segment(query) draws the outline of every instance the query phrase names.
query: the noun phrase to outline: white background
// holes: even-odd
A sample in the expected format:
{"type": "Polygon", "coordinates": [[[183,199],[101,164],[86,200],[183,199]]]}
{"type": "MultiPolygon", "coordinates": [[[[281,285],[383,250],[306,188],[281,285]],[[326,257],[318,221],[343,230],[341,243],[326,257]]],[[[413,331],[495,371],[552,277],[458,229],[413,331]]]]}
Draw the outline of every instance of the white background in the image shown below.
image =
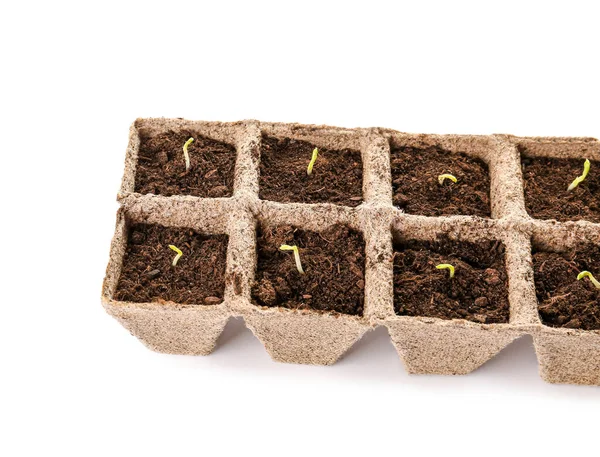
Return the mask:
{"type": "Polygon", "coordinates": [[[137,117],[159,116],[209,120],[257,119],[347,126],[383,126],[409,132],[600,136],[599,41],[596,2],[341,2],[215,2],[126,2],[4,1],[0,7],[1,224],[2,242],[0,337],[0,455],[118,456],[235,455],[480,455],[598,455],[600,388],[547,385],[540,380],[530,338],[516,342],[475,373],[462,377],[407,376],[383,328],[369,334],[332,368],[275,364],[241,322],[230,323],[215,353],[206,358],[159,355],[148,351],[102,310],[99,297],[117,206],[115,198],[120,182],[129,124],[137,117]]]}

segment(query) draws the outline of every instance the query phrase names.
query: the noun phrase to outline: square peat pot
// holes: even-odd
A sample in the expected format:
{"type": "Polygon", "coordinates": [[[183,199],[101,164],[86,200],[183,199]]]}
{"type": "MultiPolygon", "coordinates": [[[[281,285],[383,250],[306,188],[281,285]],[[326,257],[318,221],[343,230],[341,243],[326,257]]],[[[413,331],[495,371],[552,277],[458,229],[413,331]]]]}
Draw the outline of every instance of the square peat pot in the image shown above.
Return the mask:
{"type": "Polygon", "coordinates": [[[522,248],[516,240],[502,231],[500,226],[489,220],[458,221],[450,228],[442,219],[424,218],[399,218],[394,221],[392,232],[393,246],[393,313],[384,322],[397,349],[409,372],[417,374],[466,374],[478,368],[524,332],[516,323],[527,318],[522,309],[510,304],[517,298],[529,293],[527,281],[509,280],[510,277],[519,277],[517,270],[528,267],[520,256],[522,248]]]}
{"type": "Polygon", "coordinates": [[[334,207],[356,208],[363,204],[383,201],[388,202],[391,198],[389,186],[389,145],[384,137],[375,133],[373,129],[346,129],[322,126],[270,123],[260,123],[260,139],[258,173],[258,196],[262,207],[282,207],[282,205],[308,205],[336,210],[334,207]]]}
{"type": "Polygon", "coordinates": [[[543,141],[543,139],[521,139],[518,143],[521,161],[526,209],[532,219],[565,222],[579,221],[600,224],[600,152],[596,141],[591,139],[558,138],[551,141],[543,141]],[[583,181],[571,188],[573,181],[584,174],[585,160],[589,161],[589,172],[583,181]]]}
{"type": "Polygon", "coordinates": [[[134,195],[140,195],[164,197],[226,198],[231,197],[240,185],[244,168],[247,164],[237,163],[238,149],[253,146],[243,143],[247,129],[245,123],[220,123],[196,122],[179,119],[137,119],[130,129],[130,138],[126,154],[125,171],[119,198],[124,198],[134,195]]]}
{"type": "MultiPolygon", "coordinates": [[[[212,351],[230,315],[226,304],[235,300],[242,290],[236,290],[236,284],[241,284],[240,273],[231,269],[231,241],[224,219],[214,212],[215,217],[191,224],[179,225],[182,221],[167,217],[168,211],[161,213],[142,203],[130,209],[122,208],[118,213],[116,229],[111,248],[110,259],[103,287],[102,301],[106,310],[147,346],[155,351],[174,354],[207,355],[212,351]],[[177,254],[169,246],[179,249],[183,254],[175,266],[173,262],[177,254]],[[151,217],[144,216],[146,209],[151,213],[151,217]]],[[[210,213],[210,209],[199,203],[185,209],[210,213]]]]}
{"type": "Polygon", "coordinates": [[[533,238],[533,266],[537,300],[537,308],[540,325],[538,333],[534,335],[536,351],[540,362],[541,375],[547,382],[600,385],[600,291],[589,276],[580,276],[582,272],[588,271],[593,275],[600,276],[600,232],[581,225],[567,225],[551,226],[540,224],[536,228],[533,238]]]}
{"type": "Polygon", "coordinates": [[[403,133],[383,128],[347,128],[248,121],[226,123],[165,119],[137,119],[131,127],[116,228],[101,299],[107,311],[151,349],[176,354],[210,354],[229,317],[241,316],[275,361],[323,365],[335,363],[368,329],[385,325],[409,373],[464,374],[476,369],[521,335],[533,334],[542,377],[550,382],[600,385],[600,341],[598,297],[589,278],[573,279],[584,267],[600,279],[600,248],[600,213],[596,200],[600,162],[599,141],[587,138],[523,138],[506,135],[431,135],[403,133]],[[591,161],[591,172],[571,194],[554,192],[553,180],[562,190],[576,177],[586,158],[591,161]],[[543,276],[551,264],[542,256],[560,252],[559,275],[543,276]],[[575,304],[560,295],[575,296],[570,286],[579,294],[575,304]],[[183,253],[174,266],[175,251],[183,253]]]}
{"type": "Polygon", "coordinates": [[[365,275],[366,253],[364,236],[359,227],[359,219],[351,214],[334,212],[324,217],[317,208],[304,207],[304,217],[295,221],[279,211],[268,211],[265,218],[259,218],[257,225],[256,250],[256,272],[251,291],[251,304],[255,312],[245,318],[249,326],[266,347],[271,356],[277,361],[316,364],[331,364],[338,360],[362,335],[370,326],[364,315],[366,280],[365,275]],[[292,250],[281,250],[281,246],[297,247],[298,255],[292,250]]]}

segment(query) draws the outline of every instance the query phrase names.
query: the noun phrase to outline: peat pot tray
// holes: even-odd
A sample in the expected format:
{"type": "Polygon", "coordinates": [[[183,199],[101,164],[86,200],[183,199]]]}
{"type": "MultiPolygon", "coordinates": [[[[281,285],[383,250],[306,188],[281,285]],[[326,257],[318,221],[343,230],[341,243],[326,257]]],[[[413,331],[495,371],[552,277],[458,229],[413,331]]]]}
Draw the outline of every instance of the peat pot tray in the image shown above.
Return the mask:
{"type": "Polygon", "coordinates": [[[229,318],[241,317],[275,361],[322,365],[333,364],[371,328],[385,326],[408,372],[418,374],[466,374],[478,368],[519,336],[532,335],[543,379],[549,382],[600,385],[600,293],[589,277],[576,278],[585,269],[600,277],[600,142],[591,138],[527,138],[508,135],[436,135],[403,133],[383,128],[347,128],[248,121],[225,123],[153,118],[135,120],[130,130],[115,230],[101,300],[107,312],[152,350],[174,354],[206,355],[212,352],[229,318]],[[574,189],[567,193],[567,185],[582,174],[585,159],[591,162],[590,174],[574,189]],[[295,252],[278,249],[281,245],[296,246],[304,275],[297,269],[295,252]],[[434,268],[445,263],[454,267],[452,279],[449,268],[434,268]],[[440,180],[444,173],[456,178],[440,180]]]}

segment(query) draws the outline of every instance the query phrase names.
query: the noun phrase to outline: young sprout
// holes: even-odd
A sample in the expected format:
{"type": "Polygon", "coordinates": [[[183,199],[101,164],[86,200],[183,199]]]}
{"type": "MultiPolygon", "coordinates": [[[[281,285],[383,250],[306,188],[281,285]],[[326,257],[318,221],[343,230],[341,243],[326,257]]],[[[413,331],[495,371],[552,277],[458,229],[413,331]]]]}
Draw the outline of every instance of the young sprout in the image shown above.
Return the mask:
{"type": "Polygon", "coordinates": [[[589,160],[587,158],[584,163],[584,167],[583,174],[575,179],[568,187],[568,191],[571,191],[577,187],[580,183],[584,181],[588,174],[590,169],[591,164],[589,160]]]}
{"type": "Polygon", "coordinates": [[[180,249],[173,245],[169,245],[169,248],[175,252],[177,253],[177,254],[173,260],[172,265],[175,267],[177,264],[179,260],[183,255],[183,253],[180,249]]]}
{"type": "Polygon", "coordinates": [[[454,277],[455,269],[451,264],[440,264],[436,266],[436,269],[448,269],[449,271],[449,278],[453,278],[454,277]]]}
{"type": "Polygon", "coordinates": [[[296,246],[285,245],[281,245],[279,250],[286,251],[293,251],[297,269],[298,270],[300,274],[304,274],[304,271],[301,264],[298,247],[296,246]]]}
{"type": "Polygon", "coordinates": [[[317,159],[318,155],[318,148],[315,148],[313,151],[311,160],[309,163],[307,170],[307,175],[311,175],[312,173],[313,167],[317,159]]]}
{"type": "Polygon", "coordinates": [[[438,180],[440,185],[442,185],[446,178],[450,180],[454,183],[457,183],[457,178],[454,176],[450,174],[443,174],[438,176],[438,180]]]}
{"type": "Polygon", "coordinates": [[[580,280],[584,278],[584,277],[588,277],[592,283],[596,288],[600,289],[600,282],[594,278],[594,276],[588,271],[583,271],[577,275],[577,280],[580,280]]]}
{"type": "Polygon", "coordinates": [[[186,142],[183,147],[183,151],[186,165],[186,171],[190,171],[189,170],[191,166],[190,163],[190,159],[188,151],[188,147],[194,140],[193,138],[189,138],[186,142]]]}

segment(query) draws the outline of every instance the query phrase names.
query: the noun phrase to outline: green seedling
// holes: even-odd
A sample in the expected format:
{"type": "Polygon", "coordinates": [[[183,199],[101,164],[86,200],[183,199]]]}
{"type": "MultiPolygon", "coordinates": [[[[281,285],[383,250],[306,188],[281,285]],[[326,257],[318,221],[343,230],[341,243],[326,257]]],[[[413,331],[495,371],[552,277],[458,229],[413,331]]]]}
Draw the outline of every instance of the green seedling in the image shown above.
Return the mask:
{"type": "Polygon", "coordinates": [[[449,271],[449,278],[453,278],[455,273],[455,267],[450,264],[440,264],[436,266],[436,269],[448,269],[449,271]]]}
{"type": "Polygon", "coordinates": [[[594,278],[594,276],[588,271],[583,271],[577,275],[577,280],[580,280],[586,277],[588,277],[594,286],[598,289],[600,289],[600,282],[594,278]]]}
{"type": "Polygon", "coordinates": [[[279,249],[283,251],[293,251],[297,269],[298,270],[300,274],[304,274],[304,270],[303,270],[300,258],[299,251],[297,246],[283,245],[281,245],[279,249]]]}
{"type": "Polygon", "coordinates": [[[185,160],[186,167],[186,171],[189,171],[191,166],[190,161],[189,152],[188,154],[188,149],[189,145],[195,140],[193,138],[189,138],[185,143],[183,147],[183,151],[185,160]]]}
{"type": "Polygon", "coordinates": [[[452,181],[453,183],[457,183],[457,178],[454,176],[450,174],[443,174],[438,176],[438,180],[440,185],[442,185],[445,180],[448,179],[452,181]]]}
{"type": "Polygon", "coordinates": [[[169,248],[175,252],[177,254],[173,260],[172,265],[175,267],[180,259],[183,255],[183,253],[180,249],[173,245],[169,245],[169,248]]]}
{"type": "Polygon", "coordinates": [[[317,159],[318,155],[318,148],[315,148],[313,151],[311,160],[309,163],[307,170],[307,175],[311,175],[312,173],[313,167],[317,159]]]}
{"type": "Polygon", "coordinates": [[[584,167],[583,174],[575,179],[568,187],[568,191],[571,191],[577,187],[580,183],[584,181],[588,174],[590,170],[591,163],[587,158],[584,163],[584,167]]]}

